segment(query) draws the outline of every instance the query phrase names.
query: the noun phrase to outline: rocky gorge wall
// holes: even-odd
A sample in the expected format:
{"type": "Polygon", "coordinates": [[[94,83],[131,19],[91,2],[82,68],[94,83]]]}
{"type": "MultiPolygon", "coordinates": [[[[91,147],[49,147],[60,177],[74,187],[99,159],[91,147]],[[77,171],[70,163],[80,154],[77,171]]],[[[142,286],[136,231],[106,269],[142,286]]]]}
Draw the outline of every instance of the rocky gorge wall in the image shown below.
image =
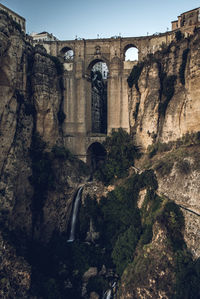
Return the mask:
{"type": "Polygon", "coordinates": [[[64,149],[61,125],[64,115],[62,111],[62,67],[56,59],[47,55],[45,49],[40,47],[33,48],[26,40],[26,36],[21,32],[20,27],[1,10],[0,15],[0,206],[1,239],[0,248],[2,259],[0,270],[2,275],[1,284],[1,298],[26,298],[31,284],[30,267],[27,261],[27,253],[31,242],[37,239],[46,244],[55,231],[63,232],[67,230],[68,221],[66,215],[70,215],[72,200],[77,187],[85,175],[85,168],[81,167],[82,163],[71,158],[70,153],[64,149]]]}
{"type": "MultiPolygon", "coordinates": [[[[136,143],[144,149],[153,148],[154,144],[165,143],[169,143],[195,132],[199,132],[200,128],[199,115],[200,117],[199,104],[200,99],[199,92],[199,83],[200,77],[199,66],[200,52],[199,47],[200,31],[196,30],[195,34],[186,39],[181,36],[167,47],[163,45],[163,50],[147,57],[146,61],[139,63],[138,67],[139,71],[135,76],[135,80],[129,92],[129,98],[130,126],[136,143]]],[[[188,150],[174,158],[174,167],[163,177],[158,172],[159,186],[160,192],[184,207],[195,212],[193,214],[185,209],[183,212],[185,216],[186,226],[185,237],[189,246],[195,257],[199,257],[199,235],[197,231],[199,230],[199,216],[194,214],[200,214],[199,189],[199,180],[198,157],[199,152],[198,147],[193,150],[188,150]],[[184,173],[184,169],[181,171],[177,171],[176,165],[182,158],[182,164],[188,164],[189,173],[184,173]]],[[[170,165],[170,159],[165,161],[170,165]]],[[[191,145],[195,143],[191,141],[191,145]]]]}
{"type": "Polygon", "coordinates": [[[199,80],[200,76],[199,65],[200,54],[199,47],[200,32],[196,29],[196,33],[188,38],[179,38],[168,46],[163,44],[163,50],[152,55],[147,56],[146,60],[139,64],[140,69],[138,74],[132,74],[132,87],[129,92],[129,103],[130,127],[133,134],[135,134],[136,143],[145,149],[150,145],[156,141],[167,142],[174,140],[181,137],[187,133],[196,132],[200,130],[199,115],[199,80]]]}

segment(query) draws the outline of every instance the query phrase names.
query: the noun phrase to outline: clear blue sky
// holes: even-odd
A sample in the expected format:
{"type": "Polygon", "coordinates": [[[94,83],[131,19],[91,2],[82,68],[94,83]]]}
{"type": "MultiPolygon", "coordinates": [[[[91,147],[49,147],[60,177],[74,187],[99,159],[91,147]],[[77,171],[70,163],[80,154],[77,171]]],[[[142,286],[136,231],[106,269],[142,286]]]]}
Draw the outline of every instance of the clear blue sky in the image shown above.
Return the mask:
{"type": "Polygon", "coordinates": [[[26,18],[27,29],[27,33],[47,31],[54,34],[58,39],[65,40],[75,39],[76,36],[82,38],[97,38],[97,34],[101,38],[106,38],[121,34],[123,37],[147,35],[147,33],[152,34],[156,32],[165,32],[167,28],[171,29],[171,21],[175,20],[181,13],[200,6],[200,0],[153,0],[151,1],[145,0],[60,0],[0,0],[1,3],[26,18]]]}

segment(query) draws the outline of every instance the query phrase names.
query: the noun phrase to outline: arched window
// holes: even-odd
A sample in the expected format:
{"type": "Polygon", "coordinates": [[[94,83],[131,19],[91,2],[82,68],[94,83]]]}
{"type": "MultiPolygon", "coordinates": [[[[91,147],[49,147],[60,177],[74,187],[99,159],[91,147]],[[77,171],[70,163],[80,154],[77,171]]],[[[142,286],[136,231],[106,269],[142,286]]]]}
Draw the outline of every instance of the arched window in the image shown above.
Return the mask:
{"type": "Polygon", "coordinates": [[[61,50],[61,54],[64,59],[65,62],[69,62],[73,61],[74,57],[74,51],[70,48],[66,47],[61,50]]]}
{"type": "Polygon", "coordinates": [[[92,133],[99,133],[106,134],[107,132],[107,85],[108,69],[107,65],[104,61],[96,60],[91,63],[89,68],[91,73],[91,114],[92,122],[91,120],[92,125],[91,129],[92,133]]]}
{"type": "Polygon", "coordinates": [[[125,49],[125,61],[137,61],[138,59],[138,49],[135,47],[131,45],[129,47],[128,45],[125,49]]]}

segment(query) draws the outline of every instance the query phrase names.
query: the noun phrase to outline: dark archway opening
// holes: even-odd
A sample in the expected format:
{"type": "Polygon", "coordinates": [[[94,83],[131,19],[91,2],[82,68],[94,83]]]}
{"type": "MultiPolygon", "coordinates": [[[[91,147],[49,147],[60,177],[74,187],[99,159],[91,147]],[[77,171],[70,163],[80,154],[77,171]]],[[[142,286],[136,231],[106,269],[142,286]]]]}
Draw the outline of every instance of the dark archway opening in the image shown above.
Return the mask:
{"type": "Polygon", "coordinates": [[[92,144],[91,144],[88,149],[87,152],[87,163],[90,168],[91,172],[92,175],[96,169],[97,170],[100,165],[105,162],[106,156],[107,154],[105,149],[102,144],[98,143],[100,142],[96,142],[92,144]]]}
{"type": "Polygon", "coordinates": [[[107,64],[102,61],[95,61],[91,68],[91,99],[92,97],[91,104],[92,128],[91,129],[92,133],[98,133],[107,134],[107,85],[108,69],[107,64]]]}

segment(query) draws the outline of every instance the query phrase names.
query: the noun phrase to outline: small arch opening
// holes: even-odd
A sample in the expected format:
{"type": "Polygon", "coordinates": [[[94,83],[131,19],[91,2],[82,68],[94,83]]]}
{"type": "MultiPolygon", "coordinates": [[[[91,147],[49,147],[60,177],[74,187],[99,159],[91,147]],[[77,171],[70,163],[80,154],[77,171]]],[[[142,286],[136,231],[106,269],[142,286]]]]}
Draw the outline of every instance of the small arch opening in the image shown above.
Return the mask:
{"type": "Polygon", "coordinates": [[[107,64],[103,61],[97,60],[90,65],[90,69],[91,89],[91,115],[92,119],[91,123],[92,123],[91,129],[92,133],[99,133],[106,134],[107,132],[107,87],[108,69],[107,64]]]}
{"type": "Polygon", "coordinates": [[[61,55],[63,58],[65,63],[66,62],[72,62],[74,58],[74,51],[70,48],[66,47],[62,49],[61,51],[61,55]]]}
{"type": "Polygon", "coordinates": [[[88,147],[87,154],[87,164],[89,167],[91,171],[91,174],[93,174],[95,170],[97,170],[102,163],[104,163],[107,154],[105,149],[103,145],[102,144],[98,142],[94,142],[88,147]]]}
{"type": "Polygon", "coordinates": [[[125,50],[124,57],[125,55],[125,61],[138,61],[138,50],[135,46],[131,45],[130,45],[126,47],[125,50]]]}

